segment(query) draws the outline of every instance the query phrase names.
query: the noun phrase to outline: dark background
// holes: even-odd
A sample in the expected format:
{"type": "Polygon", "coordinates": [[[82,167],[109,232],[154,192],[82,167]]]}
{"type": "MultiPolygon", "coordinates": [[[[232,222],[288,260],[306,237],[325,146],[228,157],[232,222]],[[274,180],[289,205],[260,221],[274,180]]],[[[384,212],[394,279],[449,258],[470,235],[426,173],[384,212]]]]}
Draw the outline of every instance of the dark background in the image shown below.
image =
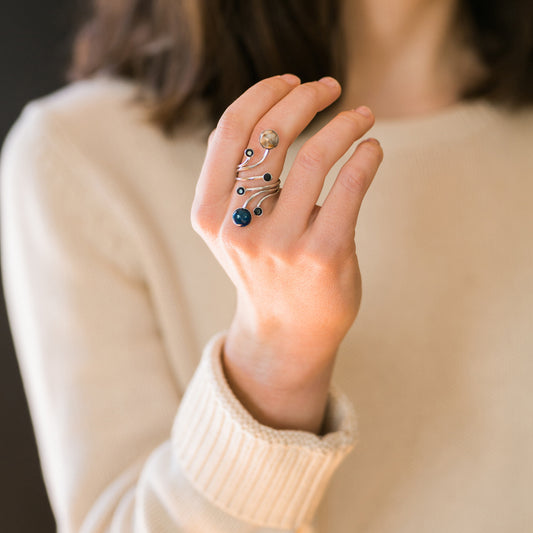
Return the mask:
{"type": "MultiPolygon", "coordinates": [[[[39,0],[2,0],[0,15],[0,144],[4,142],[5,135],[18,116],[24,104],[31,100],[52,92],[66,83],[65,72],[70,56],[70,49],[77,26],[82,19],[83,0],[57,0],[50,2],[39,0]]],[[[0,425],[0,525],[1,532],[9,533],[50,533],[55,531],[55,524],[42,479],[33,430],[10,334],[3,295],[3,288],[0,288],[0,425]]]]}

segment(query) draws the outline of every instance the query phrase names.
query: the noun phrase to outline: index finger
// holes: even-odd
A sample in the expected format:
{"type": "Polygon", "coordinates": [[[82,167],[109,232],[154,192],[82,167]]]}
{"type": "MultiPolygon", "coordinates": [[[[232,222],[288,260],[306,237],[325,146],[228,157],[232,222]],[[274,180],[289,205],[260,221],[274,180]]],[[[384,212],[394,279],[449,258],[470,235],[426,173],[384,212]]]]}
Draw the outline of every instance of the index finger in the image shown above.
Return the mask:
{"type": "Polygon", "coordinates": [[[290,74],[280,76],[275,76],[259,81],[248,89],[227,108],[219,120],[216,128],[212,134],[202,169],[196,188],[196,193],[202,200],[210,203],[215,202],[222,197],[227,200],[228,190],[228,183],[212,179],[212,174],[227,175],[233,187],[237,163],[241,160],[248,141],[256,124],[265,113],[301,82],[297,76],[290,74]],[[228,157],[228,154],[235,154],[235,157],[228,157]]]}

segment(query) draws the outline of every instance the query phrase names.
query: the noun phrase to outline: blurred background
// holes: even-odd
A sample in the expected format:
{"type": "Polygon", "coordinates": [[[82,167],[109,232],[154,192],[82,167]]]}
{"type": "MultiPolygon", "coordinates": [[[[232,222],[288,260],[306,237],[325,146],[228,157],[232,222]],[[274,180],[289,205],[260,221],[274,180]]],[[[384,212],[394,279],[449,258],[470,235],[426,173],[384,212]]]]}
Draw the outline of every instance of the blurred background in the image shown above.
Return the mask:
{"type": "MultiPolygon", "coordinates": [[[[0,19],[0,63],[2,71],[0,77],[0,145],[25,104],[31,100],[52,92],[66,83],[64,74],[70,55],[69,51],[76,27],[83,16],[84,0],[56,0],[50,3],[39,0],[2,0],[0,19]]],[[[1,475],[0,494],[0,531],[8,533],[50,533],[55,531],[55,525],[42,479],[32,426],[11,338],[2,289],[0,307],[0,471],[1,475]]]]}

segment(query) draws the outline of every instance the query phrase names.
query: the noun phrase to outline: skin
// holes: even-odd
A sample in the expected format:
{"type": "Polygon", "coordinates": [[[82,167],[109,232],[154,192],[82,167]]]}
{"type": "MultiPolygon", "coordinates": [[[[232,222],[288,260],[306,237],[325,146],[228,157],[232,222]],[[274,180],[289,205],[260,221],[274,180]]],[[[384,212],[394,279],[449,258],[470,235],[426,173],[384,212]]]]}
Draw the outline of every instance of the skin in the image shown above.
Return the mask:
{"type": "Polygon", "coordinates": [[[376,117],[391,118],[411,116],[430,112],[450,105],[459,100],[465,89],[478,83],[487,74],[475,52],[467,44],[468,28],[460,11],[461,2],[457,0],[345,0],[342,4],[347,53],[347,81],[343,88],[343,94],[338,103],[340,108],[347,108],[364,103],[374,111],[376,117]]]}
{"type": "MultiPolygon", "coordinates": [[[[359,0],[344,3],[349,49],[349,77],[341,99],[341,86],[331,78],[303,84],[293,75],[270,77],[251,87],[227,108],[210,137],[191,212],[191,222],[236,286],[238,305],[223,348],[222,362],[227,381],[238,399],[257,421],[276,429],[298,429],[321,434],[331,377],[338,348],[358,314],[361,298],[361,280],[354,239],[359,208],[384,155],[378,141],[371,139],[360,143],[341,169],[322,207],[316,205],[326,174],[339,158],[374,125],[374,113],[360,103],[370,104],[380,116],[406,116],[437,109],[456,101],[466,80],[459,65],[468,64],[472,54],[458,45],[457,33],[449,30],[456,4],[450,0],[359,0]],[[246,147],[256,148],[260,131],[273,128],[279,134],[280,144],[268,155],[270,173],[280,176],[287,149],[317,113],[335,102],[342,110],[302,146],[279,194],[262,202],[264,213],[245,227],[237,227],[232,220],[233,211],[242,205],[242,197],[235,194],[235,170],[246,147]],[[394,9],[394,18],[379,15],[394,9]]],[[[238,174],[243,177],[256,175],[255,168],[238,174]]]]}

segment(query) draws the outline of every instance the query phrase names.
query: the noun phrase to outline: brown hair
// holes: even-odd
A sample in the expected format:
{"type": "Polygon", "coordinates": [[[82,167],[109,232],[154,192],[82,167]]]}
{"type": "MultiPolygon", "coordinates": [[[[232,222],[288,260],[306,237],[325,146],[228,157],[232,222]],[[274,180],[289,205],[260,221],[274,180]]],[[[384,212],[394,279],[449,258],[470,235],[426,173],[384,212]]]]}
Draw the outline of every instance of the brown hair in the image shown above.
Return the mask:
{"type": "MultiPolygon", "coordinates": [[[[214,124],[227,106],[252,84],[268,76],[290,72],[297,74],[304,81],[314,80],[330,74],[344,83],[344,40],[341,33],[339,0],[290,0],[276,1],[234,0],[92,0],[91,12],[82,15],[83,22],[75,37],[71,63],[66,74],[68,82],[78,80],[103,72],[137,81],[147,94],[155,95],[149,117],[168,135],[198,100],[207,104],[208,116],[214,124]]],[[[489,75],[482,84],[463,96],[468,98],[482,95],[497,102],[517,105],[533,102],[533,5],[530,0],[463,0],[463,14],[471,20],[473,45],[488,68],[489,75]]]]}

